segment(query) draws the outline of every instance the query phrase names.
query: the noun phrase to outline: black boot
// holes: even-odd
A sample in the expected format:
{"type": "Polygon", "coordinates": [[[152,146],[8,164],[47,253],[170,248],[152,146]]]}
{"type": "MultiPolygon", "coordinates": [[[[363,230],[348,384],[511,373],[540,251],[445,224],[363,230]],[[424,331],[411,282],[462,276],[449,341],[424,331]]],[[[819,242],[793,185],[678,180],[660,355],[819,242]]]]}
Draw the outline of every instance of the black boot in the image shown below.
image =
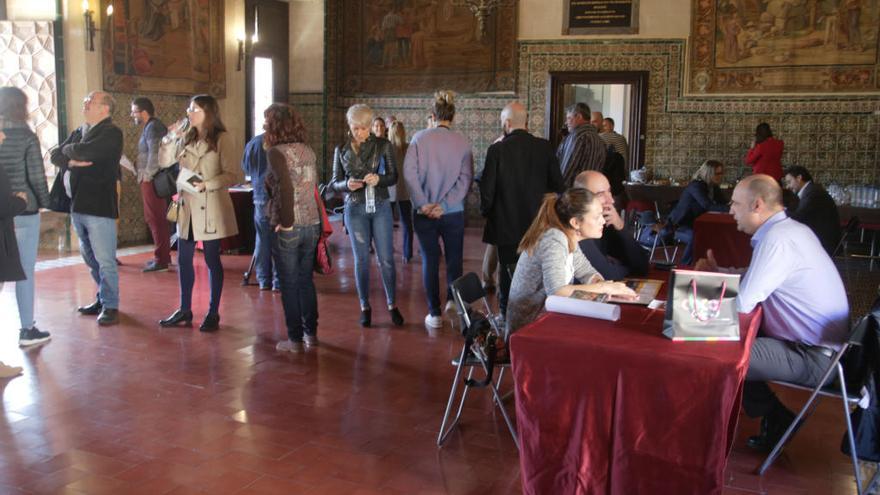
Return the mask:
{"type": "Polygon", "coordinates": [[[170,327],[177,326],[182,323],[185,326],[191,326],[192,321],[193,317],[191,310],[177,310],[170,316],[166,318],[159,321],[159,324],[163,327],[170,327]]]}
{"type": "Polygon", "coordinates": [[[90,305],[78,307],[77,310],[80,313],[84,315],[99,315],[104,307],[100,301],[101,300],[97,300],[90,304],[90,305]]]}
{"type": "Polygon", "coordinates": [[[398,327],[404,325],[404,319],[398,308],[396,307],[389,310],[393,324],[398,327]]]}
{"type": "Polygon", "coordinates": [[[219,329],[219,325],[220,317],[218,313],[208,313],[199,328],[200,332],[211,332],[215,331],[219,329]]]}
{"type": "Polygon", "coordinates": [[[371,327],[371,308],[361,309],[360,324],[363,327],[371,327]]]}
{"type": "MultiPolygon", "coordinates": [[[[759,435],[749,437],[746,443],[748,447],[760,451],[767,452],[771,451],[781,438],[789,426],[795,418],[795,414],[783,406],[781,404],[769,414],[762,418],[759,435]]],[[[792,434],[797,431],[798,425],[795,429],[792,434]]]]}

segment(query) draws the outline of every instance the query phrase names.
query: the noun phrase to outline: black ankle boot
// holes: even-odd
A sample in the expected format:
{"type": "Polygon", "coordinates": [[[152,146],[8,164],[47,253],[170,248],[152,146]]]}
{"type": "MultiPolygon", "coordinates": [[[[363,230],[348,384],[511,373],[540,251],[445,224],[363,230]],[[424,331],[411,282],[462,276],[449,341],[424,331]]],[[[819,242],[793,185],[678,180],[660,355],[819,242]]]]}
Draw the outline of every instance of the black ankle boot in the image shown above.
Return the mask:
{"type": "Polygon", "coordinates": [[[371,308],[361,309],[360,324],[363,327],[371,327],[371,308]]]}
{"type": "Polygon", "coordinates": [[[215,331],[219,329],[219,324],[220,318],[219,314],[215,313],[208,313],[199,328],[200,332],[211,332],[215,331]]]}
{"type": "Polygon", "coordinates": [[[389,310],[393,324],[398,327],[404,325],[404,319],[398,308],[396,307],[389,310]]]}
{"type": "MultiPolygon", "coordinates": [[[[748,447],[759,451],[770,452],[781,438],[794,419],[796,415],[783,406],[762,418],[761,422],[759,435],[749,437],[746,442],[748,447]]],[[[798,425],[795,429],[793,433],[797,431],[798,425]]]]}
{"type": "Polygon", "coordinates": [[[191,310],[181,310],[179,309],[170,316],[159,321],[160,326],[165,327],[172,327],[180,325],[182,322],[184,326],[190,326],[192,322],[193,316],[191,310]]]}

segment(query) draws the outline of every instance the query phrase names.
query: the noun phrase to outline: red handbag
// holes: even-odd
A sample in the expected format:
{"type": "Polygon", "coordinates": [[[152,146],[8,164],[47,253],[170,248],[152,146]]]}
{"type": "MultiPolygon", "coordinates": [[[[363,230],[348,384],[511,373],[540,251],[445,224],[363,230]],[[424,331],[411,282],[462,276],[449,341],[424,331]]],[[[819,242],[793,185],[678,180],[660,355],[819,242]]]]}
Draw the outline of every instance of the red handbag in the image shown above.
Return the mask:
{"type": "Polygon", "coordinates": [[[324,204],[320,196],[317,185],[314,190],[315,198],[321,219],[321,230],[316,249],[314,267],[314,271],[320,274],[329,275],[334,273],[329,247],[328,240],[329,236],[333,233],[333,229],[326,212],[324,204]]]}

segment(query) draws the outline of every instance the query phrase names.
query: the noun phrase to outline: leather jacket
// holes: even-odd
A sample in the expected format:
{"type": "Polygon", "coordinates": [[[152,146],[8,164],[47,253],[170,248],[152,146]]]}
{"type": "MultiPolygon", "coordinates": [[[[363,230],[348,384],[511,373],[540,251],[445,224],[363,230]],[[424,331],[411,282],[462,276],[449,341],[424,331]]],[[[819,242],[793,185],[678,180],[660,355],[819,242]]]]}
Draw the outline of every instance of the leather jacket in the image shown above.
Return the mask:
{"type": "Polygon", "coordinates": [[[348,193],[346,197],[346,202],[365,203],[365,186],[352,192],[348,186],[348,179],[363,179],[368,173],[375,173],[379,175],[379,181],[375,188],[376,200],[385,200],[389,199],[388,187],[397,184],[398,176],[393,147],[387,139],[376,137],[372,135],[361,145],[358,154],[353,151],[350,141],[335,148],[333,166],[333,173],[330,185],[331,190],[348,193]]]}

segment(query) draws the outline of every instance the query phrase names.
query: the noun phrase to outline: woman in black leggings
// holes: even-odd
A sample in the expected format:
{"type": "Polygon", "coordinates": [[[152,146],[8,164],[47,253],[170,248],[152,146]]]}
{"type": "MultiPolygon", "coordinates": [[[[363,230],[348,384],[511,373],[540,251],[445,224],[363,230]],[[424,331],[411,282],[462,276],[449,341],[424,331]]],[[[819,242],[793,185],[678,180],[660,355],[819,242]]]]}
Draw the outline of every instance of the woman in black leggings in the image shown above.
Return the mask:
{"type": "Polygon", "coordinates": [[[188,129],[183,133],[180,125],[173,125],[160,148],[160,164],[167,167],[178,161],[182,174],[178,181],[180,204],[177,223],[178,241],[178,270],[180,286],[180,308],[169,317],[160,321],[161,326],[189,325],[193,318],[191,302],[195,278],[193,259],[197,241],[201,240],[210,280],[210,301],[207,314],[199,329],[205,333],[219,329],[219,305],[223,283],[223,269],[220,256],[220,239],[238,234],[234,208],[227,188],[240,181],[239,166],[230,149],[231,141],[221,120],[216,99],[207,95],[200,95],[192,98],[187,109],[188,129]],[[185,170],[197,174],[188,181],[191,188],[179,186],[187,175],[185,170]]]}

